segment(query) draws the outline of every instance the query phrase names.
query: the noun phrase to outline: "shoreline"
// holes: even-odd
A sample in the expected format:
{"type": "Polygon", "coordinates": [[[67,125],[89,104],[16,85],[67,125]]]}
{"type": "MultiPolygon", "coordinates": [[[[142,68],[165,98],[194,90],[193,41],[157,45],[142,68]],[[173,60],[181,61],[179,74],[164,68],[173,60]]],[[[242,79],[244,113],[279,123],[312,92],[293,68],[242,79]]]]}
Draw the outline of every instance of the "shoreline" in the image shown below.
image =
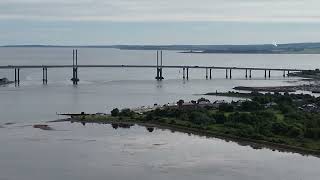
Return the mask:
{"type": "Polygon", "coordinates": [[[188,127],[183,126],[179,125],[164,123],[153,121],[147,123],[138,121],[126,120],[98,120],[88,119],[84,120],[84,119],[80,120],[78,119],[70,118],[68,119],[64,119],[52,121],[49,121],[49,123],[64,122],[70,122],[85,123],[108,124],[117,124],[136,125],[146,127],[150,127],[180,132],[189,134],[190,133],[195,135],[204,136],[208,137],[221,139],[227,141],[231,141],[239,144],[240,145],[244,145],[249,146],[255,149],[260,149],[265,148],[269,149],[273,151],[277,150],[281,152],[297,153],[306,156],[311,155],[320,158],[320,151],[308,149],[300,147],[283,144],[275,143],[267,141],[240,137],[233,135],[216,132],[210,131],[204,129],[188,127]]]}
{"type": "Polygon", "coordinates": [[[242,86],[237,86],[232,89],[236,90],[245,91],[249,91],[254,92],[252,91],[263,92],[276,92],[281,93],[286,92],[293,93],[291,92],[302,91],[319,92],[320,92],[320,85],[316,85],[312,84],[308,85],[304,84],[304,85],[286,86],[268,86],[260,87],[242,86]]]}

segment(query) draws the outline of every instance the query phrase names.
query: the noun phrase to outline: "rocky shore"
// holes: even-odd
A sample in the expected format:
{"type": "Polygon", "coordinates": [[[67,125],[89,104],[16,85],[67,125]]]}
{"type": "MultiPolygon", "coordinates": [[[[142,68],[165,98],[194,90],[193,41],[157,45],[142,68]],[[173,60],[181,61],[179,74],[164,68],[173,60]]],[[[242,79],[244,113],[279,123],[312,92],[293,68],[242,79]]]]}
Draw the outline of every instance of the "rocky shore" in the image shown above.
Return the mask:
{"type": "Polygon", "coordinates": [[[287,86],[280,86],[262,87],[254,87],[242,86],[238,86],[233,88],[234,90],[249,91],[266,92],[288,92],[305,91],[309,91],[315,93],[320,93],[320,85],[314,84],[308,84],[310,85],[303,84],[305,85],[287,86]]]}

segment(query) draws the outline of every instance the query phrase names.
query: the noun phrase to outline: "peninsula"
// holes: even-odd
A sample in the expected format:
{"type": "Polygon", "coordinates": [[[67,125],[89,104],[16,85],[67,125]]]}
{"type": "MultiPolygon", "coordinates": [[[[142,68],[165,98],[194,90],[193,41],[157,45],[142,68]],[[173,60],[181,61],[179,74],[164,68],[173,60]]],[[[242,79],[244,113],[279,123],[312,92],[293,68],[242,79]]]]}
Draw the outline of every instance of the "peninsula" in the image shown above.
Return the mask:
{"type": "MultiPolygon", "coordinates": [[[[202,98],[196,101],[186,102],[179,100],[176,105],[167,105],[161,106],[149,111],[139,112],[128,109],[120,110],[116,108],[112,110],[110,115],[100,114],[89,115],[89,114],[72,115],[68,121],[86,123],[103,123],[112,124],[113,128],[123,127],[128,128],[135,124],[142,125],[152,130],[153,127],[160,127],[184,132],[229,139],[239,142],[243,141],[267,146],[276,149],[301,153],[304,154],[320,155],[320,99],[309,95],[298,95],[285,93],[284,95],[278,93],[272,94],[263,94],[255,92],[256,93],[246,94],[246,100],[228,103],[223,101],[210,102],[208,99],[202,98]]],[[[236,94],[230,92],[222,95],[230,94],[234,96],[236,94]]],[[[242,96],[238,94],[238,97],[242,96]]]]}

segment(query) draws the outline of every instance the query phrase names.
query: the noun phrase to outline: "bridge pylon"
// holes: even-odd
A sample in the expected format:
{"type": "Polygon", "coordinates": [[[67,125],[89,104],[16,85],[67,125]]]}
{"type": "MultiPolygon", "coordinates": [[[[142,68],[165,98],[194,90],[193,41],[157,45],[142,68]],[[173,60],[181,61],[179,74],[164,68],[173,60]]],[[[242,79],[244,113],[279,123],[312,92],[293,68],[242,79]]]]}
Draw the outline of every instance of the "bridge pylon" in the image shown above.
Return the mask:
{"type": "Polygon", "coordinates": [[[162,65],[163,67],[163,56],[162,51],[157,51],[157,74],[155,78],[156,80],[160,81],[164,79],[163,77],[163,73],[162,69],[163,71],[162,65]],[[159,57],[160,54],[160,58],[159,57]],[[160,60],[160,63],[159,61],[160,60]]]}
{"type": "Polygon", "coordinates": [[[73,50],[73,76],[72,76],[71,80],[75,86],[76,85],[77,85],[79,81],[78,74],[78,53],[77,49],[75,50],[73,50]]]}

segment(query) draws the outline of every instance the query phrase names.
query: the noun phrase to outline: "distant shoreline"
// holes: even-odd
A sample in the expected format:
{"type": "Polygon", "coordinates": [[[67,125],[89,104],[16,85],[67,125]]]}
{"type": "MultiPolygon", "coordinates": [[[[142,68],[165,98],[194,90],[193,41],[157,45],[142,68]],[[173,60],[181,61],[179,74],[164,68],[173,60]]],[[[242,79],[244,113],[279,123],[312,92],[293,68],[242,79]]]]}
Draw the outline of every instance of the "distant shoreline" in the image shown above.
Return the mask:
{"type": "Polygon", "coordinates": [[[242,45],[40,45],[6,45],[0,46],[0,48],[110,48],[124,50],[158,50],[179,51],[183,51],[179,53],[200,53],[207,54],[212,53],[221,54],[225,53],[230,54],[320,54],[320,43],[290,43],[288,44],[264,44],[242,45]]]}

